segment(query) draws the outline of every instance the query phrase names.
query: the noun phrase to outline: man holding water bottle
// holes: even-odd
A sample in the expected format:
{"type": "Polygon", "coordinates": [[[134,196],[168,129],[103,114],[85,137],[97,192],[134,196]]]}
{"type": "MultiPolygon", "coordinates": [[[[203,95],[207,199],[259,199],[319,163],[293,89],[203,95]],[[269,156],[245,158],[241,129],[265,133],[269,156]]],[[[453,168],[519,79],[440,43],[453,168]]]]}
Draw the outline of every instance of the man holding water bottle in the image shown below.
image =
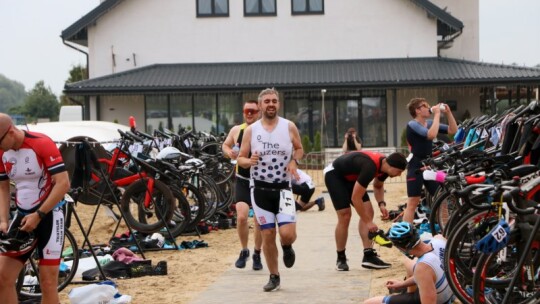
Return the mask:
{"type": "MultiPolygon", "coordinates": [[[[251,205],[250,189],[249,187],[250,170],[237,166],[236,167],[235,195],[237,218],[237,231],[242,248],[238,259],[234,265],[238,268],[245,268],[247,260],[249,259],[250,253],[248,247],[249,231],[248,218],[251,205]]],[[[257,100],[249,100],[244,103],[243,112],[244,123],[233,127],[229,132],[227,137],[222,146],[223,153],[230,158],[232,163],[236,164],[237,159],[245,128],[255,122],[259,117],[259,109],[257,100]]],[[[255,228],[254,231],[254,252],[252,257],[253,261],[253,270],[260,270],[263,268],[260,254],[261,252],[262,240],[258,223],[254,221],[255,228]]]]}
{"type": "Polygon", "coordinates": [[[425,185],[430,194],[434,194],[437,187],[436,181],[424,181],[421,169],[423,166],[422,161],[431,156],[432,152],[433,141],[439,133],[448,134],[455,134],[457,130],[457,124],[449,106],[441,102],[431,108],[426,99],[422,98],[413,98],[407,105],[409,112],[413,119],[408,122],[406,132],[407,140],[411,153],[408,158],[407,177],[407,193],[408,197],[406,210],[404,212],[403,220],[410,223],[413,223],[415,211],[420,201],[421,196],[422,186],[425,185]],[[439,123],[443,112],[446,116],[448,121],[448,125],[439,123]],[[428,119],[433,115],[433,119],[428,119]]]}

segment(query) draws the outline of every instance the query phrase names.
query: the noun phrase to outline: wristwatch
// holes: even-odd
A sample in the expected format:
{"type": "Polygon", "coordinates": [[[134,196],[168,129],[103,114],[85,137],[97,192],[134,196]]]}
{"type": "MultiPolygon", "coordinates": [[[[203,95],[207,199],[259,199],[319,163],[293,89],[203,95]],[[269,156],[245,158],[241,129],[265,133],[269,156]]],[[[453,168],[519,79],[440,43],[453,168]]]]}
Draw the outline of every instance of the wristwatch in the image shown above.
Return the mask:
{"type": "Polygon", "coordinates": [[[37,211],[36,209],[36,212],[42,221],[46,216],[46,213],[45,213],[42,211],[38,209],[37,211]]]}

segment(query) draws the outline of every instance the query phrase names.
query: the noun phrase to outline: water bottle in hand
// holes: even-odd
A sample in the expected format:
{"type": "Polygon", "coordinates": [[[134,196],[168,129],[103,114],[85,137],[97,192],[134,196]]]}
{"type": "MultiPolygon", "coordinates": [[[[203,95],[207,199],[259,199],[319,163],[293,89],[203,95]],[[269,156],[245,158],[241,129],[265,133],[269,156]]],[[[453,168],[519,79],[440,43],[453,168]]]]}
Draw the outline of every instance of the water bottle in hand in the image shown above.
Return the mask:
{"type": "Polygon", "coordinates": [[[233,147],[232,149],[233,153],[235,156],[235,158],[233,159],[231,159],[231,163],[234,164],[238,163],[237,162],[236,157],[237,159],[240,148],[238,143],[236,143],[233,147]]]}

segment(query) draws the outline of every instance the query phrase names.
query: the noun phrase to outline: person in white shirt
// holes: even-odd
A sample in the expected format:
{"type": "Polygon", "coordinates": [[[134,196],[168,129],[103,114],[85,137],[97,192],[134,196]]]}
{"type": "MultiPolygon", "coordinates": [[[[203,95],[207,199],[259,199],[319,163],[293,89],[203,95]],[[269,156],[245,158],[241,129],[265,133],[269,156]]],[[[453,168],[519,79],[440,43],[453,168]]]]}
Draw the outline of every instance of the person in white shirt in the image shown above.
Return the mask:
{"type": "Polygon", "coordinates": [[[297,211],[306,211],[312,208],[313,206],[318,205],[319,212],[325,210],[325,199],[321,196],[314,200],[315,201],[310,201],[315,191],[315,186],[312,179],[308,174],[301,170],[297,168],[297,172],[299,176],[298,180],[292,178],[292,193],[300,197],[300,200],[297,199],[295,203],[297,211]]]}

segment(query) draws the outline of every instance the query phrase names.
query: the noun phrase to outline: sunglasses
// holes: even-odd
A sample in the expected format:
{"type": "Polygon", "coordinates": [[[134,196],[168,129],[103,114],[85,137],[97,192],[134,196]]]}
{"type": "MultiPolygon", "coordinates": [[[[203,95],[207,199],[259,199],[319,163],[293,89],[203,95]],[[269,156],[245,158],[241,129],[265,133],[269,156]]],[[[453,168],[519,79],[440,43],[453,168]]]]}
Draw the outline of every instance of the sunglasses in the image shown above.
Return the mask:
{"type": "Polygon", "coordinates": [[[251,109],[244,109],[243,112],[245,115],[253,115],[259,113],[259,110],[251,109]]]}
{"type": "Polygon", "coordinates": [[[416,108],[418,109],[423,108],[421,107],[430,108],[429,105],[424,104],[416,108]]]}
{"type": "Polygon", "coordinates": [[[4,139],[7,135],[8,134],[12,127],[11,125],[7,130],[1,138],[0,136],[0,144],[2,143],[4,139]]]}

